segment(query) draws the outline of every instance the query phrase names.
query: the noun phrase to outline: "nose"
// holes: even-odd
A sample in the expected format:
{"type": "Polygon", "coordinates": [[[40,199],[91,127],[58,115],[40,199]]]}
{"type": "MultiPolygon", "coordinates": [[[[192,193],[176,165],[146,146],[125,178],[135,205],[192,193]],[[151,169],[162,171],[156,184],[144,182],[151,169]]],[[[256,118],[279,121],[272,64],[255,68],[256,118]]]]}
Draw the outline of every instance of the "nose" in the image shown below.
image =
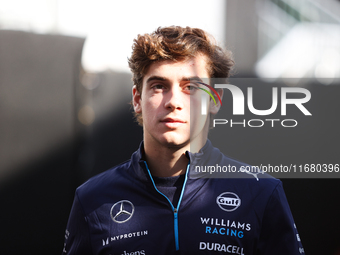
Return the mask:
{"type": "Polygon", "coordinates": [[[171,90],[168,91],[166,96],[165,99],[165,105],[164,103],[165,108],[169,109],[172,111],[176,110],[175,109],[179,110],[183,109],[183,101],[182,94],[180,86],[176,85],[178,86],[172,86],[171,90]]]}

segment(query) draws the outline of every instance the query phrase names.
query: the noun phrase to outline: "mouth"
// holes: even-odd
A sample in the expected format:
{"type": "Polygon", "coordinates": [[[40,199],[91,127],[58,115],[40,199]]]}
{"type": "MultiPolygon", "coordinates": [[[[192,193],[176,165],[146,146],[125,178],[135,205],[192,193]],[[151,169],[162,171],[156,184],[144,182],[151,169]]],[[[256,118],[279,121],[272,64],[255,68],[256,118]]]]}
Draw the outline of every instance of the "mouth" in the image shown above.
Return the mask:
{"type": "Polygon", "coordinates": [[[161,122],[162,123],[169,128],[175,128],[179,127],[184,124],[186,123],[186,122],[180,119],[174,118],[164,118],[166,119],[162,119],[161,122]]]}

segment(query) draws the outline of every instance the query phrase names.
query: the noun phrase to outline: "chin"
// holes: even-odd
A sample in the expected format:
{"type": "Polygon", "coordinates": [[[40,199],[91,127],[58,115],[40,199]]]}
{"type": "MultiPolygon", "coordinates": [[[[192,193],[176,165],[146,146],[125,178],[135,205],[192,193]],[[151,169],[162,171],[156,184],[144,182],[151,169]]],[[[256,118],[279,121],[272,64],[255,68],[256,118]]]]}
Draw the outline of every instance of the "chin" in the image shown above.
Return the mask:
{"type": "Polygon", "coordinates": [[[186,138],[181,138],[170,136],[172,137],[164,137],[162,143],[167,146],[169,147],[173,147],[180,148],[185,146],[190,143],[190,138],[184,139],[186,138]]]}

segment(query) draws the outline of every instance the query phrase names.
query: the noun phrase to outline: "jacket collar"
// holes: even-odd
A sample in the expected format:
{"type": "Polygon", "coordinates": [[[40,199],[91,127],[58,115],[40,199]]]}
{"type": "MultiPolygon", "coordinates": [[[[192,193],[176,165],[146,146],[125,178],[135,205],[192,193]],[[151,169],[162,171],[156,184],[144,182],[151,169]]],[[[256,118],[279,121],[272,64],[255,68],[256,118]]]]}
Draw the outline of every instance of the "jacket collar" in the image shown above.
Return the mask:
{"type": "MultiPolygon", "coordinates": [[[[211,142],[207,139],[206,143],[201,149],[198,153],[192,153],[186,150],[186,155],[189,159],[190,165],[190,173],[189,178],[201,178],[194,176],[190,176],[194,169],[194,165],[211,165],[216,164],[216,160],[221,159],[223,154],[217,148],[213,147],[211,142]]],[[[144,155],[144,142],[142,141],[140,145],[138,150],[132,154],[131,160],[131,164],[134,171],[137,177],[143,181],[148,181],[149,178],[144,161],[145,160],[144,155]]]]}

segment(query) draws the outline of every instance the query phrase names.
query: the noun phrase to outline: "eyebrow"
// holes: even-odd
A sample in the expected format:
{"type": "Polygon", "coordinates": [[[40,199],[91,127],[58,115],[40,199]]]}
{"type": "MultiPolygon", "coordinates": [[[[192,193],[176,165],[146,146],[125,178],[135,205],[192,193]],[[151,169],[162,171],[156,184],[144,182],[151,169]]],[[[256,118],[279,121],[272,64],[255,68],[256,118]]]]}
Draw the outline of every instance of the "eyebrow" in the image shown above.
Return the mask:
{"type": "MultiPolygon", "coordinates": [[[[146,83],[150,83],[149,82],[157,80],[158,81],[166,81],[170,80],[166,78],[161,76],[153,76],[149,77],[146,81],[146,83]]],[[[184,77],[180,80],[185,81],[196,81],[201,82],[203,83],[202,79],[197,76],[193,76],[191,77],[184,77]]]]}
{"type": "Polygon", "coordinates": [[[164,77],[158,76],[152,76],[150,77],[146,80],[146,83],[148,83],[155,80],[165,81],[169,80],[164,77]]]}
{"type": "Polygon", "coordinates": [[[200,82],[203,83],[203,81],[200,77],[196,76],[191,77],[185,78],[185,80],[192,81],[200,82]]]}

